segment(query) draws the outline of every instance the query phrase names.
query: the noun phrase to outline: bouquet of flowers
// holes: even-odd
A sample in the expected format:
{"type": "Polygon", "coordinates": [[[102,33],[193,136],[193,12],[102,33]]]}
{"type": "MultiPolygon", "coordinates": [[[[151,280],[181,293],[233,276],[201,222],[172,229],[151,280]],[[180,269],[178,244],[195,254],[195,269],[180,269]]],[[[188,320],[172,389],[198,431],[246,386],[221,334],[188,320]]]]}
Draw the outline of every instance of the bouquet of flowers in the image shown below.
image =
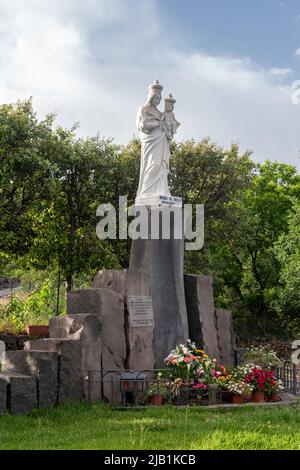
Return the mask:
{"type": "Polygon", "coordinates": [[[177,379],[181,379],[181,385],[186,384],[191,385],[194,390],[205,390],[209,384],[224,385],[228,374],[224,366],[217,366],[217,362],[216,359],[210,359],[206,353],[202,350],[197,348],[195,344],[189,340],[185,344],[181,344],[171,351],[171,352],[165,360],[168,367],[171,368],[173,377],[177,379]]]}
{"type": "Polygon", "coordinates": [[[242,380],[234,381],[236,380],[229,380],[226,385],[227,390],[231,392],[235,395],[242,396],[246,396],[252,393],[253,390],[253,386],[251,384],[247,383],[242,380]]]}
{"type": "Polygon", "coordinates": [[[167,358],[165,360],[166,365],[172,370],[172,374],[177,378],[180,378],[186,382],[190,382],[198,378],[198,370],[204,359],[207,359],[208,357],[203,350],[197,349],[195,343],[189,340],[185,344],[181,344],[171,351],[167,358]]]}

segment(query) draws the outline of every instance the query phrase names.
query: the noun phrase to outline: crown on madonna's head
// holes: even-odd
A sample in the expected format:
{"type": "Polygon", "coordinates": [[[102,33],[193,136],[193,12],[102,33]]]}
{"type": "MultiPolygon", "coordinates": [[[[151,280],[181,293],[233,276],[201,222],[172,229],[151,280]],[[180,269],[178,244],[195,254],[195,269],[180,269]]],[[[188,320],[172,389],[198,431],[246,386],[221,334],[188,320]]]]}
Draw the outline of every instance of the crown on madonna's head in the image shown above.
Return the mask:
{"type": "Polygon", "coordinates": [[[176,102],[176,100],[174,99],[172,94],[168,94],[170,95],[166,98],[165,97],[165,102],[168,103],[170,103],[175,104],[176,102]]]}
{"type": "Polygon", "coordinates": [[[163,89],[163,87],[157,79],[153,84],[149,86],[149,91],[157,91],[161,92],[163,89]]]}

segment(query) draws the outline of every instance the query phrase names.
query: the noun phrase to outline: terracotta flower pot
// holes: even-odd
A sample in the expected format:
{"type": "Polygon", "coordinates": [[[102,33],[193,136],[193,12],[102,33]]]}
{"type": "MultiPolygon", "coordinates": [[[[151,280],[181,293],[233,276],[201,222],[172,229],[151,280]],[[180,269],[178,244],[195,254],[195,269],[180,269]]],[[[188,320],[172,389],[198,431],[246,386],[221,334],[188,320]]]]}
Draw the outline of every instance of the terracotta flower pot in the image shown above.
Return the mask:
{"type": "Polygon", "coordinates": [[[240,395],[233,395],[232,398],[232,403],[238,405],[240,405],[244,403],[244,400],[242,396],[240,395]]]}
{"type": "Polygon", "coordinates": [[[149,401],[150,405],[158,406],[162,406],[164,401],[164,396],[159,394],[154,394],[149,397],[149,401]]]}
{"type": "Polygon", "coordinates": [[[263,391],[253,391],[252,396],[252,401],[256,403],[264,402],[265,398],[265,395],[263,391]]]}
{"type": "Polygon", "coordinates": [[[281,397],[277,394],[276,394],[269,396],[268,399],[269,402],[277,402],[281,401],[281,397]]]}
{"type": "Polygon", "coordinates": [[[252,401],[252,392],[245,394],[242,395],[242,396],[244,400],[244,402],[248,403],[252,401]]]}
{"type": "Polygon", "coordinates": [[[48,325],[28,325],[26,328],[26,332],[28,335],[37,336],[45,336],[49,334],[49,329],[48,325]]]}

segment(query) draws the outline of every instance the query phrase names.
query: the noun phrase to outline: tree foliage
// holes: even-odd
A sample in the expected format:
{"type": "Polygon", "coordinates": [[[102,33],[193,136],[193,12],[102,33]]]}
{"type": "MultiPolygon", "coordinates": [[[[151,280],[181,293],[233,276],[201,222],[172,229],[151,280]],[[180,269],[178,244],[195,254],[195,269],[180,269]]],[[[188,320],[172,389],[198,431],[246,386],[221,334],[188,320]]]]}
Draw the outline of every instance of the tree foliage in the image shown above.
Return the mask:
{"type": "MultiPolygon", "coordinates": [[[[81,139],[76,136],[76,127],[69,129],[55,128],[53,114],[39,121],[33,109],[31,100],[0,106],[0,269],[3,273],[16,264],[24,270],[29,269],[60,271],[70,290],[76,278],[82,276],[91,277],[97,270],[109,268],[122,269],[128,267],[131,242],[127,240],[97,240],[95,228],[97,223],[96,210],[101,203],[110,203],[118,208],[119,196],[128,196],[129,206],[134,202],[139,177],[140,141],[133,138],[128,145],[121,147],[99,136],[81,139]]],[[[300,329],[299,310],[299,279],[300,261],[299,216],[300,178],[294,167],[280,163],[267,161],[262,164],[254,164],[250,152],[241,153],[237,144],[232,144],[229,149],[221,148],[207,138],[200,142],[188,141],[172,144],[170,183],[172,194],[182,197],[185,203],[205,204],[205,244],[201,251],[185,252],[185,271],[213,276],[217,306],[233,308],[236,328],[240,336],[295,334],[300,329]]]]}

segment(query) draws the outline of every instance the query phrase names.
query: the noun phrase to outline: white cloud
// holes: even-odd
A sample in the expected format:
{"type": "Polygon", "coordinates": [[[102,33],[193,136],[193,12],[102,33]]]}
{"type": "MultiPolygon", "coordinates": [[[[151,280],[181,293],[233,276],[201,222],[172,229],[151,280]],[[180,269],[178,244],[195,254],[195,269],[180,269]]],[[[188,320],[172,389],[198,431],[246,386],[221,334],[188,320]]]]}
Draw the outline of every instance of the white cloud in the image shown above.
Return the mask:
{"type": "Polygon", "coordinates": [[[125,143],[135,132],[135,117],[137,109],[145,100],[149,83],[158,77],[165,86],[165,93],[173,92],[177,99],[176,114],[182,125],[177,139],[190,138],[200,139],[208,134],[220,144],[228,146],[233,141],[240,141],[242,149],[253,149],[256,160],[268,158],[296,164],[300,146],[298,127],[300,107],[291,104],[291,90],[286,81],[293,71],[285,68],[264,69],[253,64],[249,58],[215,57],[199,52],[180,51],[178,44],[185,39],[172,35],[162,20],[156,3],[151,0],[71,0],[12,0],[0,3],[0,102],[8,102],[34,95],[34,104],[40,115],[54,111],[58,111],[58,123],[70,127],[76,120],[81,122],[80,135],[92,135],[99,131],[102,135],[115,137],[116,141],[125,143]]]}
{"type": "Polygon", "coordinates": [[[269,72],[271,75],[284,78],[289,76],[293,75],[293,70],[289,68],[280,68],[274,67],[270,69],[269,72]]]}
{"type": "Polygon", "coordinates": [[[300,57],[300,48],[298,48],[295,52],[295,57],[298,57],[296,58],[300,57]]]}

